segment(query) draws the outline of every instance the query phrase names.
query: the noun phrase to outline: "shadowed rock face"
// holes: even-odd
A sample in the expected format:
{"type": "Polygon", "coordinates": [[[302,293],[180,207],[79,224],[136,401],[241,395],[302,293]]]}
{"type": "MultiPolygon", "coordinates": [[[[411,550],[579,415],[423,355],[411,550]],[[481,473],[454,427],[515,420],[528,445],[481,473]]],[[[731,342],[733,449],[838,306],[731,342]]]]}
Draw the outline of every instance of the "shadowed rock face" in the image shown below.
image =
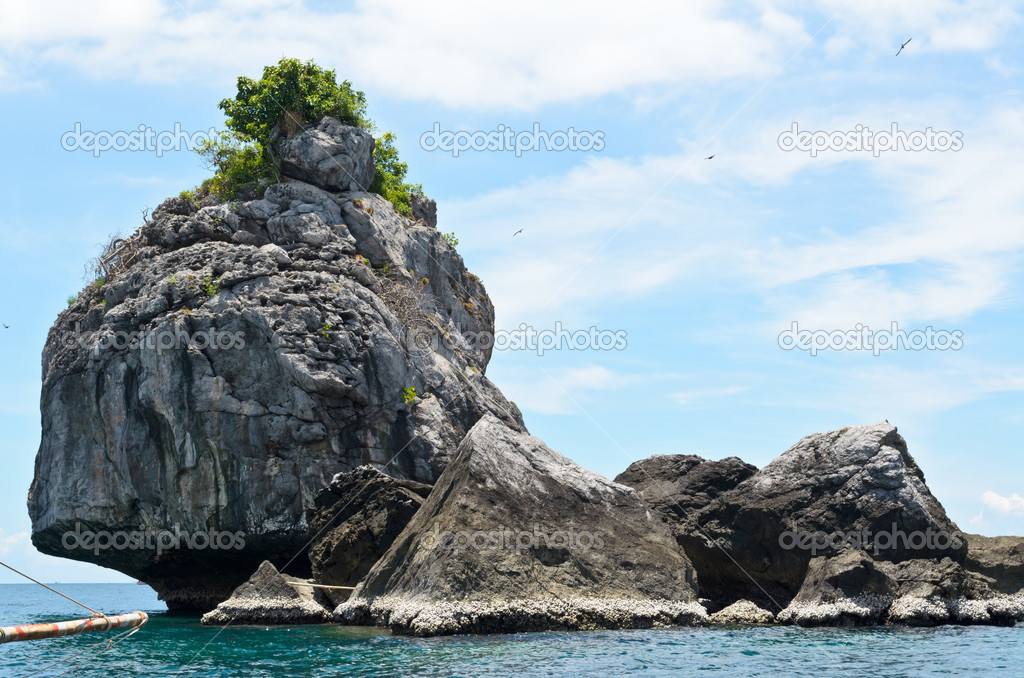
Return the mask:
{"type": "MultiPolygon", "coordinates": [[[[370,463],[397,477],[433,484],[467,431],[486,413],[515,430],[524,430],[521,415],[484,376],[491,344],[472,341],[474,334],[493,332],[493,308],[482,285],[437,231],[399,215],[381,197],[362,192],[334,193],[337,177],[317,174],[320,161],[355,151],[348,165],[355,176],[371,176],[363,133],[327,120],[310,133],[286,140],[294,157],[284,172],[303,177],[269,187],[262,199],[195,208],[179,197],[166,201],[139,230],[137,262],[100,288],[90,285],[52,327],[43,353],[42,438],[29,499],[34,544],[43,552],[115,568],[152,585],[173,610],[210,610],[267,559],[282,566],[307,543],[306,509],[334,475],[370,463]],[[96,531],[178,530],[187,536],[214,531],[242,535],[243,549],[196,548],[83,550],[67,548],[61,537],[77,528],[96,531]],[[141,347],[128,345],[133,333],[144,333],[141,347]],[[406,388],[415,388],[416,398],[403,397],[406,388]]],[[[301,556],[288,571],[307,574],[309,561],[301,556]]]]}
{"type": "MultiPolygon", "coordinates": [[[[720,461],[709,461],[695,455],[656,455],[632,464],[614,481],[634,488],[646,504],[667,515],[673,515],[685,522],[694,512],[704,508],[715,498],[732,489],[757,472],[757,468],[735,457],[726,458],[720,461]]],[[[679,521],[671,521],[675,526],[679,521]]]]}
{"type": "Polygon", "coordinates": [[[991,586],[993,590],[1006,594],[1024,594],[1024,537],[1007,536],[990,538],[978,535],[965,535],[969,546],[966,568],[992,579],[991,586]]]}
{"type": "MultiPolygon", "coordinates": [[[[431,490],[431,486],[411,481],[391,478],[373,467],[363,466],[349,473],[336,475],[329,487],[317,494],[314,504],[307,512],[311,544],[309,552],[313,576],[317,583],[334,586],[355,586],[388,549],[416,513],[431,490]]],[[[345,600],[348,595],[340,594],[338,602],[345,600]]]]}
{"type": "MultiPolygon", "coordinates": [[[[924,477],[894,426],[884,423],[807,436],[760,471],[720,493],[721,482],[713,484],[709,492],[698,490],[687,474],[673,481],[674,464],[647,464],[651,470],[661,469],[665,475],[654,475],[660,488],[677,488],[669,501],[657,504],[665,514],[679,521],[674,502],[694,509],[675,527],[681,543],[699,573],[701,595],[722,606],[744,598],[776,613],[801,589],[811,557],[838,553],[833,548],[813,549],[796,545],[783,533],[830,534],[869,531],[871,535],[895,530],[907,534],[930,531],[952,536],[960,533],[925,484],[924,477]],[[693,499],[718,494],[700,508],[693,499]]],[[[960,540],[940,540],[933,548],[914,548],[901,541],[874,554],[875,541],[869,542],[874,558],[896,562],[911,559],[948,557],[959,563],[966,557],[966,549],[960,540]]],[[[656,489],[633,472],[628,479],[650,495],[656,489]]],[[[738,470],[738,460],[725,465],[738,470]]],[[[683,463],[680,468],[695,468],[683,463]]]]}
{"type": "Polygon", "coordinates": [[[690,564],[665,525],[642,503],[635,491],[585,470],[529,435],[510,428],[494,417],[485,416],[469,433],[427,500],[381,560],[373,567],[346,604],[340,606],[335,616],[347,623],[378,623],[402,632],[426,635],[453,633],[533,630],[556,628],[626,627],[695,620],[706,615],[695,601],[696,580],[690,564]]]}

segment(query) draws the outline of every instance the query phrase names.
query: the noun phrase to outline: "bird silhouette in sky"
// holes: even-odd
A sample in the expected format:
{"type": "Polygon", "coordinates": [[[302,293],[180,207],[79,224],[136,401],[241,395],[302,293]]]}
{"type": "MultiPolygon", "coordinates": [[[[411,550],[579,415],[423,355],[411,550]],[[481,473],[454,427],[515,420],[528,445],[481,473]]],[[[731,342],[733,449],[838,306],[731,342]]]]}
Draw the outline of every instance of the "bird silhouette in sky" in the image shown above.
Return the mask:
{"type": "Polygon", "coordinates": [[[705,159],[708,160],[713,159],[715,156],[715,154],[713,154],[711,155],[706,157],[705,159]]]}
{"type": "Polygon", "coordinates": [[[905,42],[901,45],[898,51],[895,55],[895,56],[899,56],[899,54],[903,51],[906,46],[913,39],[911,38],[905,42]]]}
{"type": "Polygon", "coordinates": [[[1,326],[2,324],[4,329],[9,329],[9,326],[7,324],[0,322],[0,324],[1,326]]]}
{"type": "Polygon", "coordinates": [[[514,237],[519,234],[523,232],[523,229],[519,229],[518,231],[513,234],[513,238],[514,237]]]}

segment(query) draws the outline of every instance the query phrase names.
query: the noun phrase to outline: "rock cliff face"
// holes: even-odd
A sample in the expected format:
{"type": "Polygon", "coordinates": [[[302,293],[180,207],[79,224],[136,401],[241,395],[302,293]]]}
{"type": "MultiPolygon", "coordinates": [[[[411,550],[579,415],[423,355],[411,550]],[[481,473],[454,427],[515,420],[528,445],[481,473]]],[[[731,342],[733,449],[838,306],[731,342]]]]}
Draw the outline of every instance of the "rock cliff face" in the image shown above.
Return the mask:
{"type": "Polygon", "coordinates": [[[351,624],[376,623],[404,633],[422,635],[539,630],[631,627],[702,621],[707,615],[695,601],[696,579],[691,565],[665,526],[632,490],[583,469],[534,438],[488,415],[476,424],[459,447],[455,457],[417,514],[336,614],[339,620],[351,624]]]}
{"type": "Polygon", "coordinates": [[[266,559],[281,565],[302,549],[308,537],[304,511],[335,474],[369,463],[397,477],[433,484],[467,431],[486,413],[515,430],[524,430],[521,415],[484,376],[491,350],[473,337],[493,331],[493,308],[482,285],[440,234],[421,220],[403,218],[383,198],[357,189],[373,177],[372,137],[327,118],[311,131],[279,142],[285,181],[270,186],[262,199],[198,207],[179,197],[164,202],[121,253],[126,267],[102,286],[90,285],[52,327],[43,353],[42,436],[29,502],[34,544],[44,553],[98,563],[151,583],[172,609],[212,609],[266,559]],[[231,549],[188,547],[83,549],[66,536],[75,531],[141,533],[167,530],[191,537],[212,532],[240,535],[231,549]]]}

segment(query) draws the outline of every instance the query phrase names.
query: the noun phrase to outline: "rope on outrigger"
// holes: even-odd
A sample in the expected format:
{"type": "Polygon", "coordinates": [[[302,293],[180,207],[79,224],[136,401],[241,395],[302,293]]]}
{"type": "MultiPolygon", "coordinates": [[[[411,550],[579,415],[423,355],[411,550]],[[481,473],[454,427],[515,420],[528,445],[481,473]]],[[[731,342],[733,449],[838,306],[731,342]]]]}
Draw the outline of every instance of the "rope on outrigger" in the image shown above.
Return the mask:
{"type": "Polygon", "coordinates": [[[4,563],[0,562],[2,566],[86,609],[92,614],[91,618],[68,621],[49,623],[19,625],[0,627],[0,644],[17,641],[44,639],[93,632],[103,632],[115,629],[141,628],[148,620],[148,615],[140,611],[128,614],[109,616],[99,612],[4,563]]]}

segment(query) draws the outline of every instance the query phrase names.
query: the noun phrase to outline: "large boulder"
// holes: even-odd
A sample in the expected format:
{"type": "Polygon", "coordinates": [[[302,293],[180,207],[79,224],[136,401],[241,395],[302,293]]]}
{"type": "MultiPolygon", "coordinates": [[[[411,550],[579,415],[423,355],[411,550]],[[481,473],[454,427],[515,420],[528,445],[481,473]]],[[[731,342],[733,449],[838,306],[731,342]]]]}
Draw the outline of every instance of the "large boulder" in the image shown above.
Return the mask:
{"type": "Polygon", "coordinates": [[[769,611],[762,608],[749,601],[740,600],[714,613],[709,616],[709,623],[713,624],[734,626],[739,625],[770,624],[775,621],[774,615],[769,611]]]}
{"type": "Polygon", "coordinates": [[[642,503],[636,492],[582,468],[530,436],[486,415],[473,427],[415,517],[359,585],[349,600],[335,611],[339,622],[354,624],[376,623],[399,632],[421,635],[560,629],[635,627],[701,621],[707,616],[695,600],[696,580],[691,566],[663,522],[642,503]]]}
{"type": "Polygon", "coordinates": [[[375,142],[372,136],[358,127],[347,125],[329,116],[321,119],[317,125],[296,136],[280,139],[274,143],[274,149],[279,159],[281,172],[288,177],[306,182],[332,192],[346,192],[367,191],[374,179],[375,167],[373,156],[375,142]]]}
{"type": "Polygon", "coordinates": [[[968,556],[964,567],[992,579],[991,586],[994,591],[1006,594],[1024,594],[1024,537],[1004,536],[992,538],[970,534],[965,536],[968,544],[968,556]]]}
{"type": "MultiPolygon", "coordinates": [[[[311,544],[309,552],[313,577],[321,585],[354,587],[388,549],[416,513],[431,490],[431,486],[413,481],[392,478],[374,467],[362,466],[353,471],[335,476],[329,487],[318,493],[311,508],[307,512],[311,544]]],[[[348,597],[342,594],[338,603],[348,597]]]]}
{"type": "MultiPolygon", "coordinates": [[[[685,474],[675,483],[663,481],[648,488],[636,472],[625,479],[652,496],[651,502],[675,522],[681,543],[697,569],[701,585],[701,595],[713,601],[712,609],[745,598],[777,613],[801,590],[812,557],[836,555],[850,547],[865,547],[873,558],[895,562],[911,559],[947,557],[962,563],[967,550],[958,530],[926,486],[924,476],[895,427],[885,422],[807,436],[761,470],[721,493],[719,475],[708,492],[687,480],[693,467],[689,462],[679,465],[685,474]],[[669,490],[669,498],[657,500],[657,491],[669,490]],[[682,514],[675,506],[687,508],[682,514]]],[[[722,474],[732,480],[748,470],[736,459],[725,466],[732,471],[722,474]]],[[[672,465],[640,462],[644,466],[671,471],[672,465]]]]}
{"type": "Polygon", "coordinates": [[[330,613],[326,606],[328,602],[320,590],[310,585],[309,581],[281,574],[269,561],[264,561],[250,579],[237,588],[229,599],[221,603],[212,611],[202,616],[201,623],[205,625],[292,625],[325,623],[330,621],[330,613]]]}
{"type": "MultiPolygon", "coordinates": [[[[396,213],[388,201],[365,192],[336,193],[298,180],[271,185],[260,199],[201,207],[182,199],[171,199],[118,251],[116,275],[86,288],[51,328],[43,353],[42,436],[28,502],[34,543],[43,553],[97,563],[153,585],[172,610],[210,610],[267,559],[282,566],[303,550],[308,537],[305,510],[335,475],[369,463],[395,477],[433,484],[468,430],[487,412],[515,430],[525,430],[518,409],[484,376],[492,345],[476,339],[493,332],[494,310],[484,288],[438,231],[396,213]],[[139,548],[69,548],[74,530],[111,533],[179,532],[189,538],[214,532],[235,535],[234,548],[139,548]]],[[[286,143],[317,145],[338,126],[324,123],[286,143]]],[[[302,556],[288,570],[307,577],[311,564],[302,556]]],[[[353,130],[343,130],[336,147],[345,149],[353,130]]],[[[333,183],[321,174],[310,178],[323,187],[333,183]]]]}

